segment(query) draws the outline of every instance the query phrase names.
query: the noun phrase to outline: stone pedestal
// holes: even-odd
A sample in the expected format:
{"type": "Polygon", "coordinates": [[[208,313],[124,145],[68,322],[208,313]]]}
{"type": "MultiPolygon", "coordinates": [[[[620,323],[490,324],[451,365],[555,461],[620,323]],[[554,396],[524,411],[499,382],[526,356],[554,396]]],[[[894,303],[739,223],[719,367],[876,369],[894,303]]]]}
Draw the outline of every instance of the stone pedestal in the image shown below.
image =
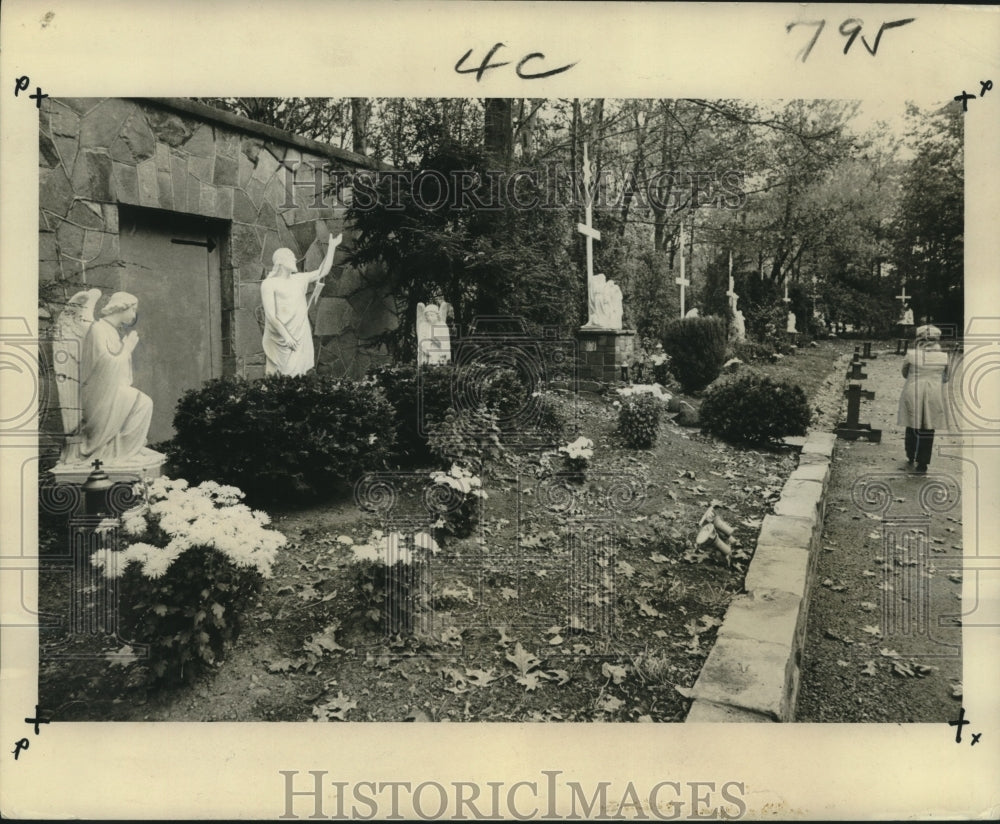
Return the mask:
{"type": "Polygon", "coordinates": [[[577,333],[579,344],[579,366],[578,373],[580,380],[600,382],[606,384],[622,381],[622,367],[631,365],[635,357],[635,346],[636,332],[632,330],[617,330],[588,326],[580,327],[577,333]]]}
{"type": "MultiPolygon", "coordinates": [[[[144,447],[140,452],[126,460],[109,463],[102,463],[102,468],[112,482],[133,482],[143,478],[150,479],[158,477],[162,474],[162,466],[166,459],[166,455],[144,447]]],[[[93,461],[69,462],[62,460],[49,471],[58,484],[82,485],[93,470],[93,461]]]]}

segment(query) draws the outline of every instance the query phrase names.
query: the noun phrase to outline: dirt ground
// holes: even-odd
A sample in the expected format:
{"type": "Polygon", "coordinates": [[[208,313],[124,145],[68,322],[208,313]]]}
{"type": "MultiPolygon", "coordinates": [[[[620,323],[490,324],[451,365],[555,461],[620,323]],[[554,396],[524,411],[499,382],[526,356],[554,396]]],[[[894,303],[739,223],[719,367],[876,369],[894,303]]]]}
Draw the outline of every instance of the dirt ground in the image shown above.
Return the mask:
{"type": "MultiPolygon", "coordinates": [[[[142,662],[113,657],[126,643],[98,636],[70,636],[63,625],[41,630],[40,704],[58,720],[630,721],[683,721],[690,703],[677,689],[693,686],[731,597],[740,591],[760,525],[797,462],[794,449],[754,450],[732,446],[664,418],[654,449],[627,450],[618,440],[613,396],[562,396],[561,403],[576,413],[580,433],[595,442],[595,455],[585,479],[558,508],[538,500],[547,471],[560,468],[557,457],[519,454],[490,476],[480,532],[464,540],[450,540],[432,564],[433,623],[430,634],[420,639],[386,638],[371,604],[359,587],[348,541],[361,542],[381,523],[347,499],[295,511],[272,512],[273,525],[290,540],[225,661],[190,685],[172,689],[148,689],[141,684],[142,662]],[[699,518],[711,502],[735,529],[731,566],[720,553],[695,547],[699,518]],[[600,533],[606,551],[581,564],[579,549],[600,533]],[[636,499],[621,496],[624,488],[643,490],[636,499]]],[[[825,380],[849,344],[824,341],[763,370],[797,379],[815,404],[817,425],[824,429],[835,414],[836,381],[825,380]]],[[[70,588],[65,570],[42,563],[40,609],[64,616],[70,588]]],[[[43,520],[41,554],[57,552],[65,537],[66,524],[43,520]]]]}

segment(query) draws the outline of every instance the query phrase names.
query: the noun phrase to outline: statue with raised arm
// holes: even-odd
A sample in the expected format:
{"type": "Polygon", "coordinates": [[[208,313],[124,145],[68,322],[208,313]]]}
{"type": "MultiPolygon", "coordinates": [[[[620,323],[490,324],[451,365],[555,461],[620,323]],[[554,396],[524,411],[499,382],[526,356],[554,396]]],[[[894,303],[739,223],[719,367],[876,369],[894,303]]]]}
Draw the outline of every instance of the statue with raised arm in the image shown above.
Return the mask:
{"type": "Polygon", "coordinates": [[[327,253],[319,269],[309,272],[299,272],[294,253],[286,247],[275,251],[272,257],[273,268],[261,284],[261,297],[265,320],[262,344],[266,359],[265,374],[302,375],[314,367],[314,349],[308,311],[313,300],[306,297],[309,284],[316,283],[312,298],[318,296],[322,280],[332,268],[335,249],[343,236],[330,237],[327,253]]]}
{"type": "Polygon", "coordinates": [[[446,322],[451,305],[442,300],[441,305],[418,303],[416,315],[417,347],[417,365],[426,365],[449,364],[451,360],[450,331],[446,322]]]}
{"type": "Polygon", "coordinates": [[[131,329],[137,322],[137,297],[125,292],[115,292],[101,311],[101,319],[91,323],[83,342],[81,364],[81,395],[82,419],[80,431],[79,457],[87,462],[96,459],[109,463],[121,462],[138,455],[144,448],[153,410],[152,400],[133,386],[132,355],[139,342],[137,333],[131,329]]]}

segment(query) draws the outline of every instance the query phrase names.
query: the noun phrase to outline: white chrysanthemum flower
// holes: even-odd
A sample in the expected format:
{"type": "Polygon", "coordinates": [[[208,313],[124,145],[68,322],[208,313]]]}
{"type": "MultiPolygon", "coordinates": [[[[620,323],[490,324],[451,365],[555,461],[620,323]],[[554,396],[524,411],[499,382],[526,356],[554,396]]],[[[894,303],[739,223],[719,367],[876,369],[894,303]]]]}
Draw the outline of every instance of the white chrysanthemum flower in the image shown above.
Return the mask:
{"type": "Polygon", "coordinates": [[[127,564],[123,562],[121,557],[122,553],[106,549],[98,549],[91,557],[91,564],[102,571],[105,577],[111,579],[115,579],[121,576],[127,564]]]}
{"type": "Polygon", "coordinates": [[[352,552],[356,561],[366,561],[375,562],[379,560],[379,554],[376,548],[369,544],[360,544],[352,547],[352,552]]]}
{"type": "Polygon", "coordinates": [[[421,531],[415,534],[414,539],[414,546],[420,548],[428,550],[433,554],[437,553],[440,548],[434,538],[429,533],[421,531]]]}
{"type": "Polygon", "coordinates": [[[345,535],[341,535],[337,537],[336,541],[341,544],[346,546],[350,546],[354,544],[353,539],[349,536],[345,535]]]}
{"type": "Polygon", "coordinates": [[[140,513],[133,515],[129,515],[122,520],[122,530],[125,535],[137,536],[143,534],[147,527],[147,522],[144,513],[140,513]]]}

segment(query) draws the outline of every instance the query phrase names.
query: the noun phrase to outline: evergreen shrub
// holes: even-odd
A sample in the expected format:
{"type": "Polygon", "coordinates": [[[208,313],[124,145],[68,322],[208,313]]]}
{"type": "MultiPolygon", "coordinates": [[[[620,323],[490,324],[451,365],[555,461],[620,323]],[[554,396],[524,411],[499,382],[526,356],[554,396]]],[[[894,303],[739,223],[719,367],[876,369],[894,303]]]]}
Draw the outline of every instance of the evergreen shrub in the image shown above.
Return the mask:
{"type": "Polygon", "coordinates": [[[664,348],[670,357],[670,368],[686,393],[702,389],[717,377],[725,360],[727,345],[727,333],[722,319],[715,317],[694,317],[674,320],[667,328],[663,342],[664,348]]]}
{"type": "Polygon", "coordinates": [[[760,444],[792,435],[804,435],[810,420],[810,411],[805,393],[799,386],[750,372],[746,372],[731,379],[719,383],[706,394],[700,409],[700,421],[703,429],[729,441],[760,444]]]}

